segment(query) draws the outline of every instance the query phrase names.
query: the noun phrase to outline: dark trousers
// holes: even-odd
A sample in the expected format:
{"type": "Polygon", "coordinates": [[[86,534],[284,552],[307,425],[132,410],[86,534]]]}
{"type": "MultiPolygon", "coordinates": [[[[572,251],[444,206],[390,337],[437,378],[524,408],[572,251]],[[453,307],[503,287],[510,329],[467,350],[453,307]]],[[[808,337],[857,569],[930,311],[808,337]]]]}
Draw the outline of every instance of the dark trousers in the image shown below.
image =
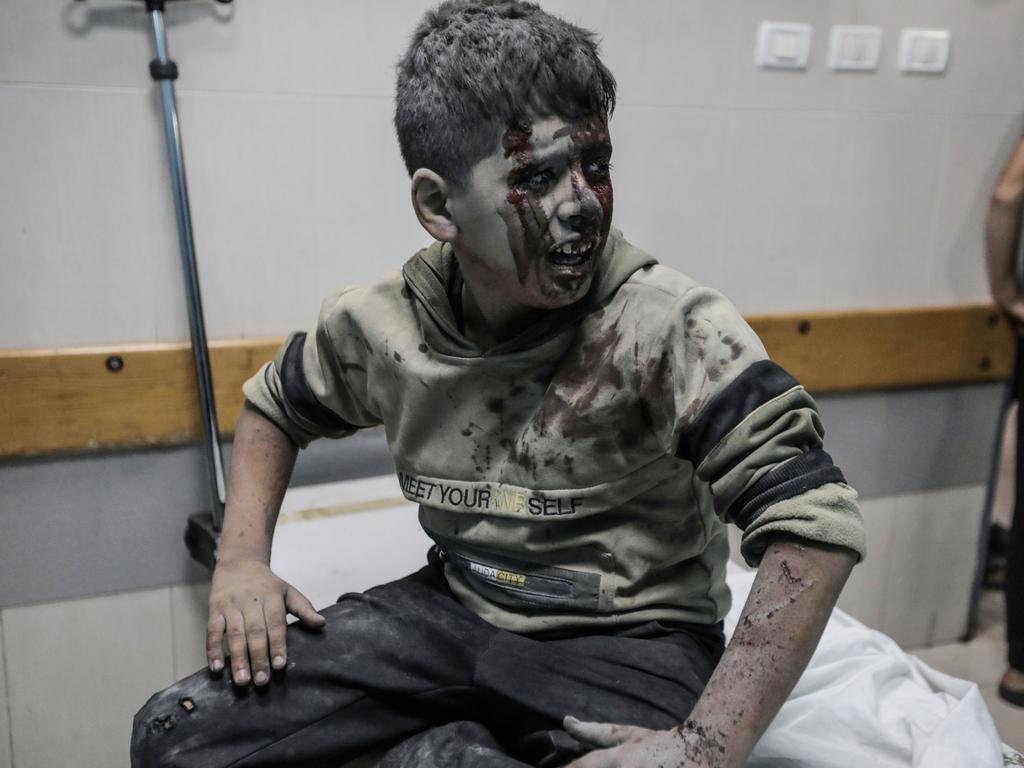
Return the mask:
{"type": "Polygon", "coordinates": [[[721,625],[705,627],[652,622],[619,630],[585,635],[524,636],[497,629],[463,607],[451,594],[436,561],[416,573],[362,594],[348,594],[323,612],[329,623],[321,633],[289,627],[287,667],[262,689],[237,689],[226,675],[200,671],[153,697],[136,716],[132,741],[132,768],[298,766],[338,767],[366,752],[396,745],[381,764],[385,766],[558,766],[586,751],[560,728],[563,716],[665,729],[683,722],[703,689],[723,649],[721,625]]]}
{"type": "Polygon", "coordinates": [[[1006,622],[1008,646],[1008,659],[1010,666],[1019,671],[1024,671],[1024,342],[1018,334],[1016,345],[1013,391],[1018,404],[1015,469],[1015,503],[1009,540],[1004,588],[1006,608],[1006,622]]]}

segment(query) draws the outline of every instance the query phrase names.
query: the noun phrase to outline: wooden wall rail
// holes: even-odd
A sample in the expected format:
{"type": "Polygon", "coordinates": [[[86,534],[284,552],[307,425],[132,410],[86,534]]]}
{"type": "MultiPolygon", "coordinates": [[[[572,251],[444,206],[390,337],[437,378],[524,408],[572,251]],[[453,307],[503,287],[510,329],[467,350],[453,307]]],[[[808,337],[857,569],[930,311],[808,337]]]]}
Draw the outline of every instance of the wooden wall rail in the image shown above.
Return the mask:
{"type": "MultiPolygon", "coordinates": [[[[198,407],[191,351],[186,343],[85,348],[0,351],[0,459],[58,452],[182,443],[199,435],[198,407]]],[[[897,388],[997,380],[1008,376],[1012,362],[1012,331],[991,305],[756,316],[748,318],[774,358],[814,393],[897,388]]],[[[275,352],[279,339],[245,339],[211,343],[211,357],[220,427],[224,434],[232,430],[243,400],[240,384],[275,352]]]]}

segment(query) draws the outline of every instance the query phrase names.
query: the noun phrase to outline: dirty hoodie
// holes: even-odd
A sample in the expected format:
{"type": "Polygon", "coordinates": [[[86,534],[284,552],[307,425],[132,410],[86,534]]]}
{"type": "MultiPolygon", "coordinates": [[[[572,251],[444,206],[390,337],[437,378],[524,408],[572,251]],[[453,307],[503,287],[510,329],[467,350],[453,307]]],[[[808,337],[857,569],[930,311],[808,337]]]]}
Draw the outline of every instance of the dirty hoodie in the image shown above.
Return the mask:
{"type": "Polygon", "coordinates": [[[490,623],[515,632],[592,628],[656,620],[714,623],[731,607],[726,580],[727,522],[742,528],[742,555],[755,566],[773,534],[783,533],[864,553],[864,535],[855,495],[822,447],[823,430],[813,399],[791,376],[769,359],[757,337],[724,296],[663,265],[633,246],[613,228],[585,300],[552,312],[500,346],[481,351],[458,330],[458,268],[450,246],[437,243],[415,254],[401,272],[368,287],[346,287],[324,301],[315,329],[289,336],[276,356],[244,385],[245,397],[302,447],[317,436],[342,437],[362,428],[383,424],[405,497],[419,504],[419,521],[442,553],[447,582],[460,601],[490,623]]]}

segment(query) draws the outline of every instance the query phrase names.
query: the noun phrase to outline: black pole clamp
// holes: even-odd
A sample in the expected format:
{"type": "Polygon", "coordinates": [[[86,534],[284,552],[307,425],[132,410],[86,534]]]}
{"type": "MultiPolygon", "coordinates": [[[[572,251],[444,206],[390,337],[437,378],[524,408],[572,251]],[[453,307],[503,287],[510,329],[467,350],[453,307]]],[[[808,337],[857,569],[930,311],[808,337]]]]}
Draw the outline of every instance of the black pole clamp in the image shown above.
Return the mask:
{"type": "Polygon", "coordinates": [[[149,64],[150,75],[155,81],[174,80],[178,79],[178,69],[175,61],[168,59],[153,59],[149,64]]]}
{"type": "MultiPolygon", "coordinates": [[[[165,10],[165,3],[171,0],[145,0],[147,12],[151,12],[155,10],[162,12],[165,10]]],[[[216,1],[222,4],[230,4],[233,0],[218,0],[216,1]]]]}

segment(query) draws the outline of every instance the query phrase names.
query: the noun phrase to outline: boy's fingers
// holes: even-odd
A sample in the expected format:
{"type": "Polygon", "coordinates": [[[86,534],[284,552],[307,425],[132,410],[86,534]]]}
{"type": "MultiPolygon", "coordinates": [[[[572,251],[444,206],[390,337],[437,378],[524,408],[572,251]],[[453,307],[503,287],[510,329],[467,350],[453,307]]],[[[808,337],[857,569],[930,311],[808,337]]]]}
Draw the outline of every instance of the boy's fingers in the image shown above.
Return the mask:
{"type": "Polygon", "coordinates": [[[276,670],[283,669],[286,663],[286,615],[284,601],[280,595],[274,594],[266,599],[263,605],[264,616],[266,621],[271,667],[276,670]]]}
{"type": "Polygon", "coordinates": [[[318,628],[323,627],[326,623],[326,619],[316,611],[310,601],[297,590],[289,586],[286,593],[285,602],[288,611],[299,618],[306,625],[313,628],[318,628]]]}
{"type": "Polygon", "coordinates": [[[619,764],[611,753],[603,751],[595,751],[587,754],[570,763],[566,768],[619,768],[619,764]]]}
{"type": "Polygon", "coordinates": [[[222,645],[225,629],[225,618],[219,611],[210,615],[207,627],[206,649],[209,667],[214,672],[219,672],[224,668],[223,651],[222,645]]]}
{"type": "Polygon", "coordinates": [[[602,723],[582,722],[571,716],[566,716],[563,721],[563,727],[568,733],[578,740],[588,745],[600,748],[614,747],[647,733],[646,729],[629,726],[602,723]]]}
{"type": "Polygon", "coordinates": [[[257,685],[263,685],[269,682],[268,638],[262,603],[258,597],[251,597],[243,612],[243,616],[245,623],[245,635],[253,682],[257,685]]]}
{"type": "Polygon", "coordinates": [[[227,639],[231,665],[233,681],[239,685],[247,685],[250,680],[244,622],[242,613],[236,609],[230,609],[225,614],[227,639]]]}

